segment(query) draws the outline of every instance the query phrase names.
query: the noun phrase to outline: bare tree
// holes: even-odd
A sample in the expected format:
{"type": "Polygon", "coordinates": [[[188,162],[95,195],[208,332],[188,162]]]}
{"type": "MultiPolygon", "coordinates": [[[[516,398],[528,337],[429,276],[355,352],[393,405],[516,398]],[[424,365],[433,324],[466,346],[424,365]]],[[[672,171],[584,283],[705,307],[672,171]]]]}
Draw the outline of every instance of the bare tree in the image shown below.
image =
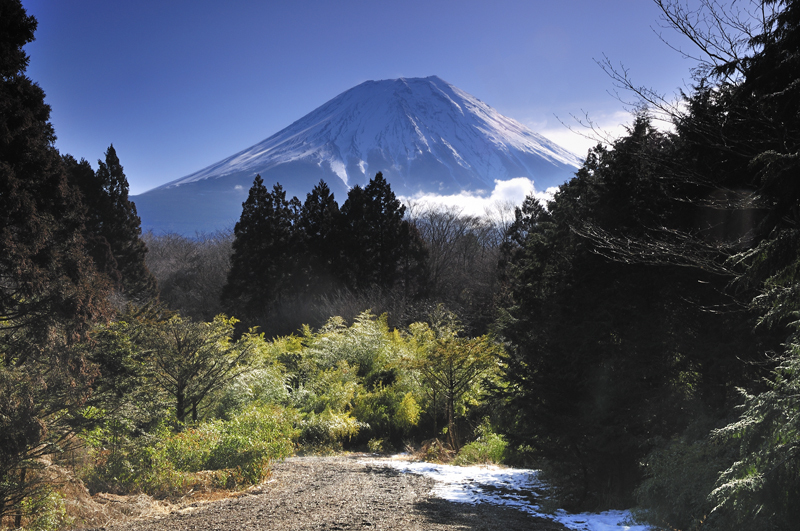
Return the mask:
{"type": "Polygon", "coordinates": [[[424,204],[411,208],[412,219],[426,244],[428,252],[429,287],[428,298],[444,303],[457,310],[466,324],[475,331],[479,331],[489,323],[496,282],[498,260],[510,209],[500,206],[483,216],[466,215],[459,207],[424,204]]]}
{"type": "Polygon", "coordinates": [[[207,234],[199,234],[194,239],[171,233],[156,236],[151,231],[143,236],[148,248],[147,265],[158,281],[161,299],[171,309],[179,311],[184,315],[200,320],[209,320],[222,311],[220,300],[222,289],[226,282],[230,264],[232,236],[230,231],[207,234]]]}

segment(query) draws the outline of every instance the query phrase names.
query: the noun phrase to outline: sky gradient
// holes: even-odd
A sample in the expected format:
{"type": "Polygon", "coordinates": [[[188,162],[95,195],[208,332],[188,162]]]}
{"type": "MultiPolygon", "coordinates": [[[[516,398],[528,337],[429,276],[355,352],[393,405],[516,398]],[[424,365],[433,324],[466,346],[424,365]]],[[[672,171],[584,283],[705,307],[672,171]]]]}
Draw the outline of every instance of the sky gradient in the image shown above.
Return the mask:
{"type": "Polygon", "coordinates": [[[31,58],[27,74],[45,90],[60,151],[95,163],[113,142],[134,195],[190,174],[265,139],[342,92],[366,80],[436,75],[583,157],[592,142],[570,132],[561,122],[575,124],[571,116],[588,116],[612,132],[631,119],[624,104],[612,95],[614,83],[595,62],[606,56],[627,68],[635,82],[671,95],[691,82],[691,62],[659,40],[659,31],[675,46],[684,44],[674,32],[660,28],[659,8],[648,0],[511,0],[475,1],[406,0],[402,2],[297,0],[291,1],[131,0],[22,0],[25,8],[40,21],[35,41],[25,48],[31,58]]]}

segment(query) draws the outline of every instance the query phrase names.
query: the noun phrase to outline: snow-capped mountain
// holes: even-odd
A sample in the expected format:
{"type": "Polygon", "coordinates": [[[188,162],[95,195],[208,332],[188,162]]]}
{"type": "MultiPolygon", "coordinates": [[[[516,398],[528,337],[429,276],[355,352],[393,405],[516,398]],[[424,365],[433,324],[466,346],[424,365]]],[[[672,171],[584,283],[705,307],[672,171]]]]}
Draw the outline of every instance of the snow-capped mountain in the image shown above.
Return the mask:
{"type": "Polygon", "coordinates": [[[320,179],[327,181],[341,205],[350,186],[366,184],[378,171],[383,172],[396,194],[406,196],[422,193],[454,194],[464,191],[486,194],[493,189],[495,181],[521,177],[531,178],[538,190],[564,183],[581,163],[576,156],[510,118],[502,115],[483,102],[436,77],[366,81],[341,94],[276,134],[249,148],[197,172],[134,197],[144,229],[169,230],[185,233],[229,227],[238,219],[243,201],[255,175],[260,174],[268,186],[280,181],[289,196],[297,195],[302,201],[320,179]]]}

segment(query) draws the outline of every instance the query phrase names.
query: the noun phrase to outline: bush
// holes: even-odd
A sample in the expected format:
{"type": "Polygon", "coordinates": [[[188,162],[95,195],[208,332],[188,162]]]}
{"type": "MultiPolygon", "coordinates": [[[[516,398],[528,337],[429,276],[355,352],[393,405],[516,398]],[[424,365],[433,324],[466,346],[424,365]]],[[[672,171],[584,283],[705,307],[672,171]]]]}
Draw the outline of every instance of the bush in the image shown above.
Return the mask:
{"type": "Polygon", "coordinates": [[[329,451],[341,448],[343,443],[358,435],[360,429],[370,427],[353,418],[347,413],[339,413],[326,409],[321,414],[309,413],[302,422],[302,429],[300,439],[307,447],[320,451],[329,451]]]}
{"type": "Polygon", "coordinates": [[[86,474],[86,481],[94,491],[99,488],[121,492],[142,492],[159,497],[179,496],[198,484],[229,488],[235,488],[260,482],[268,476],[270,462],[290,456],[294,449],[293,441],[298,433],[293,426],[299,421],[295,410],[255,404],[251,406],[230,421],[218,420],[205,422],[179,433],[173,433],[163,428],[155,435],[142,437],[137,446],[111,456],[101,448],[95,450],[96,466],[86,474]],[[216,471],[211,474],[200,474],[205,471],[216,471]]]}
{"type": "Polygon", "coordinates": [[[486,421],[478,427],[478,435],[477,439],[463,446],[452,463],[461,466],[476,464],[502,464],[505,460],[507,443],[502,436],[493,432],[489,423],[486,421]]]}
{"type": "Polygon", "coordinates": [[[253,370],[240,375],[224,389],[216,405],[216,414],[219,418],[231,419],[238,413],[254,403],[266,404],[271,403],[287,403],[289,395],[286,383],[286,377],[278,367],[272,366],[253,370]]]}
{"type": "Polygon", "coordinates": [[[270,462],[287,457],[292,454],[294,447],[292,439],[296,438],[297,433],[293,426],[297,418],[294,412],[274,406],[252,406],[229,422],[218,422],[221,426],[219,438],[210,451],[206,468],[210,470],[221,470],[226,469],[235,471],[235,486],[258,483],[268,476],[270,462]]]}
{"type": "Polygon", "coordinates": [[[27,521],[23,520],[23,526],[19,531],[55,531],[66,527],[72,525],[72,520],[67,516],[64,497],[60,494],[49,489],[44,490],[34,497],[25,499],[20,506],[20,510],[22,514],[27,515],[27,521]]]}

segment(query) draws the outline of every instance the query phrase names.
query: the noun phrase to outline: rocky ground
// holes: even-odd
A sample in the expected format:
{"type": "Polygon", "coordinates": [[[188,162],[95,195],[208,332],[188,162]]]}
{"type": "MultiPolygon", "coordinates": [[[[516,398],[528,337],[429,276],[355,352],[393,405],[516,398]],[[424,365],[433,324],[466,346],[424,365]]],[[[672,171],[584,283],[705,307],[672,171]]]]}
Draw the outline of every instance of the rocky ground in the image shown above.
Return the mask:
{"type": "Polygon", "coordinates": [[[515,509],[480,504],[475,506],[450,502],[431,496],[433,480],[421,476],[399,472],[357,456],[340,457],[307,457],[291,458],[274,466],[272,478],[266,483],[236,497],[212,502],[190,504],[168,514],[96,528],[116,531],[175,530],[221,530],[258,529],[278,531],[371,529],[376,530],[410,530],[443,531],[447,530],[560,531],[566,529],[559,523],[532,517],[515,509]]]}

